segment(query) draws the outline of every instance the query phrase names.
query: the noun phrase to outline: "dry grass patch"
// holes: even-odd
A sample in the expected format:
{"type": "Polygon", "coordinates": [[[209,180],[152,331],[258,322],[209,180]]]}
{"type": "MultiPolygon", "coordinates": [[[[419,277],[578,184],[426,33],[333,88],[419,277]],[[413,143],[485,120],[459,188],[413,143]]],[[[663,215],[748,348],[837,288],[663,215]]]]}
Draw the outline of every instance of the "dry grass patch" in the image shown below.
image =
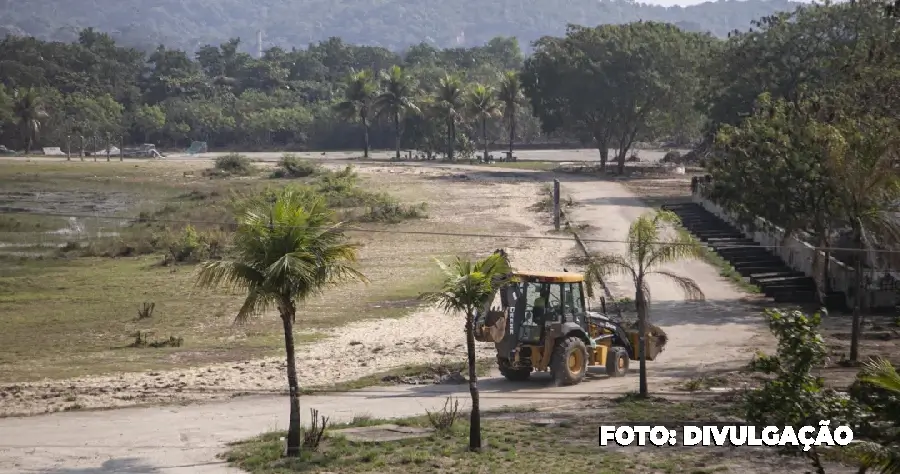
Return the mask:
{"type": "MultiPolygon", "coordinates": [[[[327,436],[316,452],[306,451],[300,459],[284,459],[280,457],[283,448],[282,433],[272,433],[236,444],[222,457],[234,465],[255,474],[281,474],[316,471],[352,473],[371,472],[451,473],[456,472],[520,472],[540,465],[546,473],[595,472],[612,474],[621,472],[690,473],[736,472],[747,473],[763,473],[802,469],[802,461],[783,457],[768,449],[697,448],[678,446],[636,448],[598,447],[598,425],[644,421],[672,425],[730,419],[735,408],[731,402],[712,400],[682,402],[653,398],[646,400],[624,397],[616,400],[584,401],[581,405],[541,411],[508,409],[501,412],[483,413],[484,452],[467,453],[468,425],[464,416],[449,430],[435,432],[422,438],[382,442],[354,442],[338,435],[327,436]]],[[[371,426],[388,423],[423,428],[432,427],[426,416],[399,420],[358,419],[353,426],[371,426]]],[[[332,432],[345,426],[332,426],[332,432]]]]}

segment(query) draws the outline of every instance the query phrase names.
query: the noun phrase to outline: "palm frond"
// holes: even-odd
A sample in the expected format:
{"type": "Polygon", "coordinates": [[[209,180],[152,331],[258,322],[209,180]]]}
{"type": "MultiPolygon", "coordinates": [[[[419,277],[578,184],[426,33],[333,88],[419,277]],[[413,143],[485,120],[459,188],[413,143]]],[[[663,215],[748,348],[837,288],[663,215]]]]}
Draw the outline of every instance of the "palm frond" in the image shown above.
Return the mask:
{"type": "Polygon", "coordinates": [[[900,393],[900,375],[892,364],[887,359],[881,358],[877,358],[867,361],[864,365],[859,376],[860,381],[865,382],[895,393],[900,393]]]}
{"type": "Polygon", "coordinates": [[[265,279],[264,274],[246,263],[233,261],[208,261],[200,264],[198,268],[197,277],[195,281],[195,285],[202,288],[211,288],[219,286],[224,286],[233,289],[248,288],[261,285],[265,279]]]}
{"type": "Polygon", "coordinates": [[[251,289],[248,293],[243,303],[236,316],[234,322],[237,325],[243,324],[253,317],[265,312],[272,306],[273,298],[272,296],[256,289],[251,289]]]}
{"type": "Polygon", "coordinates": [[[615,254],[596,253],[580,258],[569,259],[574,262],[582,262],[579,264],[585,267],[585,286],[589,297],[593,297],[593,287],[598,284],[601,284],[606,278],[611,276],[622,275],[631,277],[633,281],[637,281],[637,270],[633,264],[626,257],[615,254]]]}
{"type": "Polygon", "coordinates": [[[691,278],[682,276],[670,271],[662,270],[655,270],[647,273],[649,275],[656,274],[664,276],[674,282],[682,291],[686,300],[691,301],[703,301],[705,296],[702,290],[696,282],[691,278]]]}
{"type": "Polygon", "coordinates": [[[842,447],[834,447],[825,451],[826,457],[830,460],[847,464],[856,464],[861,468],[872,469],[881,474],[900,474],[900,453],[894,448],[890,447],[886,447],[874,442],[861,440],[852,442],[850,445],[842,447]]]}

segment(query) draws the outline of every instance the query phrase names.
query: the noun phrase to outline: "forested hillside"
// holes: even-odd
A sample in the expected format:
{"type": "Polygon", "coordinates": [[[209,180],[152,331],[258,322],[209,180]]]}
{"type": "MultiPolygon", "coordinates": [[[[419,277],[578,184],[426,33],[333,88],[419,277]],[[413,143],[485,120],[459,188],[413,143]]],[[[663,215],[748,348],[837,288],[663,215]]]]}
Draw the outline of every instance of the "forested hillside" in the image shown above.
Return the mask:
{"type": "Polygon", "coordinates": [[[397,0],[390,2],[361,0],[157,0],[151,2],[136,0],[0,0],[0,37],[8,33],[68,42],[76,40],[81,29],[89,26],[110,34],[122,44],[147,50],[160,45],[193,51],[205,44],[218,44],[234,37],[242,37],[247,53],[255,50],[258,29],[265,30],[264,46],[299,47],[334,36],[351,43],[382,46],[395,51],[423,41],[439,47],[480,45],[497,36],[517,37],[525,47],[542,36],[563,34],[567,24],[594,25],[644,20],[672,23],[690,31],[708,31],[721,38],[734,29],[746,30],[752,20],[780,11],[793,10],[799,3],[782,0],[717,1],[688,7],[665,7],[635,3],[627,0],[550,0],[534,1],[512,0],[435,2],[428,0],[397,0]]]}

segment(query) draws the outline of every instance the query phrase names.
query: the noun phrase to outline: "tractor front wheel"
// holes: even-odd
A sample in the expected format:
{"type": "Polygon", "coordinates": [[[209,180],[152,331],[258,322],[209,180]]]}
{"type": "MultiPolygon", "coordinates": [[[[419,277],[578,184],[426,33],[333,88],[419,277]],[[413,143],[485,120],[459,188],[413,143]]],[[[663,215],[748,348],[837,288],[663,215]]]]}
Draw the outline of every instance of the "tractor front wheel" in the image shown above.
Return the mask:
{"type": "Polygon", "coordinates": [[[579,337],[569,337],[558,341],[554,350],[551,361],[551,370],[555,384],[560,386],[573,385],[580,383],[585,377],[587,370],[588,355],[585,343],[579,337]]]}
{"type": "Polygon", "coordinates": [[[606,367],[607,374],[611,377],[620,377],[626,375],[629,367],[629,362],[630,360],[626,348],[617,346],[611,348],[607,356],[606,367]]]}
{"type": "Polygon", "coordinates": [[[531,367],[519,368],[512,368],[508,359],[498,357],[498,365],[500,373],[509,381],[520,382],[528,380],[533,369],[531,367]]]}

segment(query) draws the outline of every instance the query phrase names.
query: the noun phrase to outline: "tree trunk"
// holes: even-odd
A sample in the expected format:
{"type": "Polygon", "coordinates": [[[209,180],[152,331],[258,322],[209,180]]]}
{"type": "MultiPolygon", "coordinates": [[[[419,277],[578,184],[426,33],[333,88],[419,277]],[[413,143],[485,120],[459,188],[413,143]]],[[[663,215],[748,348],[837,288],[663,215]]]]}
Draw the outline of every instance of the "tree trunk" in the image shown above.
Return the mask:
{"type": "Polygon", "coordinates": [[[594,138],[596,142],[600,153],[601,163],[601,172],[604,173],[606,172],[606,166],[608,161],[609,153],[608,143],[606,139],[599,134],[595,134],[594,138]]]}
{"type": "Polygon", "coordinates": [[[398,162],[401,158],[401,139],[400,118],[399,113],[394,113],[395,136],[396,142],[395,144],[396,150],[395,158],[398,162]]]}
{"type": "Polygon", "coordinates": [[[364,130],[364,158],[369,158],[369,152],[370,148],[369,139],[369,125],[366,117],[364,115],[362,118],[362,123],[364,130]]]}
{"type": "Polygon", "coordinates": [[[455,143],[455,124],[452,115],[448,115],[448,158],[450,161],[454,161],[455,143]]]}
{"type": "Polygon", "coordinates": [[[864,261],[862,247],[861,243],[862,239],[862,230],[855,222],[853,226],[854,241],[857,245],[858,250],[854,259],[855,273],[855,285],[854,304],[852,316],[851,333],[851,340],[849,358],[850,362],[858,362],[859,343],[861,328],[861,309],[864,290],[864,261]]]}
{"type": "Polygon", "coordinates": [[[647,329],[647,313],[648,309],[643,290],[643,279],[641,278],[638,282],[635,301],[638,314],[638,327],[639,335],[638,339],[639,369],[639,395],[642,397],[648,397],[648,386],[646,366],[646,351],[647,329]]]}
{"type": "Polygon", "coordinates": [[[482,124],[483,146],[483,160],[486,164],[488,161],[488,142],[486,132],[487,132],[486,127],[486,117],[482,117],[482,124]]]}
{"type": "Polygon", "coordinates": [[[619,175],[624,175],[625,171],[626,155],[628,150],[623,146],[618,150],[617,157],[617,171],[619,175]]]}
{"type": "Polygon", "coordinates": [[[297,378],[293,329],[294,309],[293,304],[289,301],[281,302],[281,316],[283,323],[287,364],[287,373],[289,388],[289,393],[290,413],[286,455],[290,457],[296,457],[300,455],[301,441],[301,430],[299,396],[299,390],[297,378]]]}
{"type": "Polygon", "coordinates": [[[514,142],[516,130],[516,123],[515,112],[514,109],[510,116],[509,145],[509,151],[508,160],[512,161],[514,149],[514,142]]]}
{"type": "Polygon", "coordinates": [[[475,351],[474,326],[474,315],[468,310],[466,320],[466,340],[468,369],[469,387],[472,403],[470,418],[469,451],[480,451],[482,446],[480,420],[480,408],[479,393],[477,385],[476,360],[475,351]]]}

